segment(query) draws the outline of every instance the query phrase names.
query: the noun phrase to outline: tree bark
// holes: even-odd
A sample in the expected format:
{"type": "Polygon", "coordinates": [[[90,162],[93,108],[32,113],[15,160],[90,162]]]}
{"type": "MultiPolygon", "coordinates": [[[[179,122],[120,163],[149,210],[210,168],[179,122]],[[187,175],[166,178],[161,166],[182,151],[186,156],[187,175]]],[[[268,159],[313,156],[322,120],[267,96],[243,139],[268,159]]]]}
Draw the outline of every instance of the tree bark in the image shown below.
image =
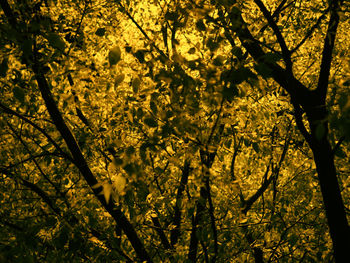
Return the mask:
{"type": "Polygon", "coordinates": [[[349,257],[350,241],[350,233],[340,189],[339,186],[336,173],[333,156],[329,142],[325,139],[316,147],[312,149],[313,153],[320,185],[328,223],[330,234],[333,241],[334,257],[335,255],[336,262],[345,262],[344,260],[349,257]]]}
{"type": "Polygon", "coordinates": [[[329,228],[329,230],[333,244],[334,255],[336,262],[345,262],[345,260],[348,256],[350,247],[350,230],[347,219],[339,185],[334,160],[334,154],[328,139],[328,122],[321,123],[320,118],[323,114],[316,117],[312,114],[308,116],[311,130],[311,135],[310,146],[313,153],[315,163],[323,200],[325,210],[329,228]],[[320,133],[320,126],[323,126],[320,133]]]}
{"type": "Polygon", "coordinates": [[[328,118],[326,110],[326,100],[328,85],[328,81],[336,32],[339,21],[339,0],[329,1],[330,7],[330,18],[328,24],[327,33],[324,42],[319,80],[316,90],[310,90],[293,76],[292,67],[288,67],[288,60],[285,58],[286,68],[282,68],[279,64],[265,60],[266,54],[261,46],[251,33],[240,12],[236,10],[228,15],[231,22],[231,31],[236,33],[242,44],[258,65],[270,68],[272,78],[289,93],[293,104],[297,114],[296,119],[298,127],[308,143],[313,153],[319,180],[331,237],[333,243],[334,255],[336,262],[343,262],[348,256],[348,252],[350,249],[350,232],[337,178],[332,149],[328,139],[328,118]],[[303,123],[301,107],[306,112],[310,126],[312,132],[308,132],[303,123]]]}

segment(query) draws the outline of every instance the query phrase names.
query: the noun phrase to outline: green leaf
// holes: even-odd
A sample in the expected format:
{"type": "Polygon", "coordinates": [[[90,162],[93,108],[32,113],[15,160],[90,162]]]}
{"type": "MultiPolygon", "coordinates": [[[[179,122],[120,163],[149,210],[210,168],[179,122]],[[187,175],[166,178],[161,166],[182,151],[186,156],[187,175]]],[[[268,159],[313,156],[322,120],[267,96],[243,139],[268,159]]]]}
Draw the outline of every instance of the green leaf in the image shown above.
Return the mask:
{"type": "Polygon", "coordinates": [[[145,118],[144,121],[145,124],[150,127],[157,127],[158,125],[157,121],[156,121],[152,118],[145,118]]]}
{"type": "Polygon", "coordinates": [[[13,90],[14,97],[19,101],[22,103],[24,103],[25,95],[25,94],[22,88],[21,88],[17,86],[15,86],[13,90]]]}
{"type": "Polygon", "coordinates": [[[139,181],[137,184],[137,197],[138,197],[140,201],[145,201],[149,193],[148,187],[146,183],[142,181],[139,181]]]}
{"type": "Polygon", "coordinates": [[[346,80],[341,84],[344,86],[349,87],[350,85],[350,78],[346,80]]]}
{"type": "Polygon", "coordinates": [[[123,160],[120,158],[117,157],[113,158],[113,163],[115,166],[119,166],[123,164],[123,160]]]}
{"type": "Polygon", "coordinates": [[[346,154],[340,147],[338,148],[337,148],[335,152],[335,156],[342,158],[346,158],[347,155],[346,154]]]}
{"type": "Polygon", "coordinates": [[[241,48],[237,47],[233,47],[231,51],[232,55],[236,56],[238,59],[242,59],[243,57],[243,52],[241,48]]]}
{"type": "Polygon", "coordinates": [[[154,101],[152,99],[150,102],[150,108],[154,114],[157,114],[157,107],[154,101]]]}
{"type": "Polygon", "coordinates": [[[194,215],[195,209],[194,207],[190,207],[187,211],[187,216],[190,218],[194,215]]]}
{"type": "Polygon", "coordinates": [[[210,51],[214,52],[215,51],[219,48],[219,44],[214,38],[210,37],[207,42],[206,45],[210,50],[210,51]]]}
{"type": "Polygon", "coordinates": [[[189,49],[188,54],[194,54],[196,50],[194,47],[193,47],[189,49]]]}
{"type": "Polygon", "coordinates": [[[133,146],[130,146],[126,149],[125,153],[129,156],[135,153],[135,148],[133,146]]]}
{"type": "Polygon", "coordinates": [[[149,144],[145,143],[141,145],[139,151],[140,157],[141,159],[145,164],[147,161],[146,157],[147,158],[146,154],[148,146],[148,145],[149,144]]]}
{"type": "Polygon", "coordinates": [[[134,55],[138,60],[140,63],[144,63],[145,61],[145,51],[143,50],[138,50],[134,55]]]}
{"type": "Polygon", "coordinates": [[[138,93],[140,85],[141,85],[141,80],[139,78],[135,78],[132,82],[132,86],[133,90],[134,93],[138,93]]]}
{"type": "Polygon", "coordinates": [[[167,13],[166,11],[165,18],[167,20],[172,21],[176,21],[178,18],[178,13],[174,12],[172,12],[168,11],[167,13]]]}
{"type": "Polygon", "coordinates": [[[299,236],[298,236],[295,234],[291,234],[291,235],[288,240],[289,244],[292,246],[294,246],[297,242],[299,240],[299,236]]]}
{"type": "Polygon", "coordinates": [[[69,237],[68,229],[65,227],[63,227],[60,232],[58,236],[55,240],[55,244],[57,248],[63,248],[67,242],[69,237]]]}
{"type": "Polygon", "coordinates": [[[230,74],[230,78],[233,83],[238,84],[243,83],[241,82],[246,81],[251,78],[256,78],[256,75],[251,71],[247,68],[243,67],[241,67],[236,70],[232,71],[230,74]]]}
{"type": "Polygon", "coordinates": [[[132,47],[128,45],[124,47],[126,48],[125,49],[127,53],[130,53],[132,51],[132,47]]]}
{"type": "Polygon", "coordinates": [[[226,88],[228,87],[223,88],[222,92],[223,98],[224,98],[228,101],[230,102],[232,101],[234,97],[238,95],[238,89],[235,85],[231,84],[230,87],[226,88]]]}
{"type": "Polygon", "coordinates": [[[0,76],[2,77],[6,77],[6,75],[8,68],[8,59],[6,56],[2,61],[0,65],[0,76]]]}
{"type": "Polygon", "coordinates": [[[74,252],[79,251],[82,247],[84,243],[84,241],[81,236],[79,237],[75,237],[75,238],[70,240],[69,243],[68,248],[69,246],[69,250],[74,251],[74,252]]]}
{"type": "Polygon", "coordinates": [[[131,175],[135,173],[135,166],[134,168],[133,164],[126,164],[123,168],[127,174],[131,176],[131,175]]]}
{"type": "Polygon", "coordinates": [[[110,50],[108,56],[108,58],[110,66],[113,66],[117,64],[121,59],[121,51],[119,47],[117,46],[116,46],[110,50]]]}
{"type": "Polygon", "coordinates": [[[203,19],[201,19],[197,21],[196,24],[196,28],[200,31],[205,31],[206,29],[206,27],[203,21],[203,19]]]}
{"type": "Polygon", "coordinates": [[[228,148],[230,148],[232,143],[232,139],[228,139],[225,143],[225,146],[228,148]]]}
{"type": "Polygon", "coordinates": [[[117,88],[123,81],[125,77],[125,76],[124,74],[120,74],[115,77],[114,88],[117,88]]]}
{"type": "Polygon", "coordinates": [[[64,51],[65,47],[65,43],[58,34],[52,32],[48,34],[47,39],[52,47],[53,47],[61,51],[64,51]]]}
{"type": "Polygon", "coordinates": [[[252,145],[253,148],[256,153],[259,153],[260,151],[260,149],[258,143],[254,142],[252,145]]]}
{"type": "Polygon", "coordinates": [[[222,66],[224,64],[225,58],[224,56],[220,55],[218,55],[213,61],[213,65],[218,66],[222,66]]]}
{"type": "Polygon", "coordinates": [[[98,28],[95,33],[96,35],[101,37],[105,35],[106,29],[104,28],[98,28]]]}
{"type": "Polygon", "coordinates": [[[136,112],[136,116],[140,119],[142,118],[144,114],[142,108],[138,108],[136,112]]]}

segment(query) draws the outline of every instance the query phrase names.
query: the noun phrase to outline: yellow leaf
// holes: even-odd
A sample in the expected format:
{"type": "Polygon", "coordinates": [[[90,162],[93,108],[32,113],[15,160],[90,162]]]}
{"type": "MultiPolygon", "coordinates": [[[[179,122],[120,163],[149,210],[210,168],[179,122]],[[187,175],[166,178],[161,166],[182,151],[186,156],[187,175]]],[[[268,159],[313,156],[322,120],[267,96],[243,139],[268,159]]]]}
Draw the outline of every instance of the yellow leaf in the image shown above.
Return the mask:
{"type": "Polygon", "coordinates": [[[99,182],[94,185],[91,187],[94,189],[101,187],[103,185],[99,182]]]}
{"type": "Polygon", "coordinates": [[[103,190],[102,192],[106,201],[107,205],[109,203],[110,197],[112,193],[113,189],[111,184],[107,183],[106,182],[103,186],[103,190]]]}
{"type": "Polygon", "coordinates": [[[119,195],[123,195],[126,193],[124,192],[126,185],[126,180],[120,173],[115,179],[113,185],[116,190],[117,191],[119,195]]]}

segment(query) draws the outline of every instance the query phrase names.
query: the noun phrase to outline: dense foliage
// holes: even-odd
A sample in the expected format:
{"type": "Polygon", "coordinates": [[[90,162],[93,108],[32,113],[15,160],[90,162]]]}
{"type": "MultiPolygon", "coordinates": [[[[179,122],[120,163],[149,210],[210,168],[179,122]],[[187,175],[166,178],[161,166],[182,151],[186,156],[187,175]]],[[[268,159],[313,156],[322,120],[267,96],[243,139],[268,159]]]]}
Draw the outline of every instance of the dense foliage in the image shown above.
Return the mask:
{"type": "Polygon", "coordinates": [[[350,6],[347,1],[254,0],[124,1],[52,0],[20,1],[0,0],[0,73],[1,77],[0,118],[0,262],[186,262],[317,262],[342,261],[350,245],[349,216],[350,212],[349,167],[350,110],[349,85],[350,52],[348,35],[350,6]]]}

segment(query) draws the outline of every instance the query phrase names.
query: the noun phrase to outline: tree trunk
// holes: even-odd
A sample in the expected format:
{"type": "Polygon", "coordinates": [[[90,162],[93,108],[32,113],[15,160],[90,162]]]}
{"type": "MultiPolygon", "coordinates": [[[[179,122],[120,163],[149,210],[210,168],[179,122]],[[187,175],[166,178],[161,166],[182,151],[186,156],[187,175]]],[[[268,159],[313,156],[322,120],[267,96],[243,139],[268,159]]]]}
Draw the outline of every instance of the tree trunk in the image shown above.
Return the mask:
{"type": "Polygon", "coordinates": [[[307,111],[307,114],[311,130],[309,143],[313,153],[317,172],[320,185],[330,233],[333,243],[334,255],[336,262],[349,262],[344,259],[349,258],[350,244],[350,229],[348,223],[339,185],[337,178],[337,174],[334,159],[334,154],[328,138],[328,127],[326,107],[324,105],[320,106],[314,107],[311,110],[307,111]]]}
{"type": "Polygon", "coordinates": [[[320,143],[312,148],[313,153],[319,180],[329,228],[331,237],[333,241],[334,257],[335,255],[336,262],[345,262],[345,259],[349,257],[350,245],[350,233],[340,189],[338,183],[332,150],[328,140],[324,138],[320,143]]]}

